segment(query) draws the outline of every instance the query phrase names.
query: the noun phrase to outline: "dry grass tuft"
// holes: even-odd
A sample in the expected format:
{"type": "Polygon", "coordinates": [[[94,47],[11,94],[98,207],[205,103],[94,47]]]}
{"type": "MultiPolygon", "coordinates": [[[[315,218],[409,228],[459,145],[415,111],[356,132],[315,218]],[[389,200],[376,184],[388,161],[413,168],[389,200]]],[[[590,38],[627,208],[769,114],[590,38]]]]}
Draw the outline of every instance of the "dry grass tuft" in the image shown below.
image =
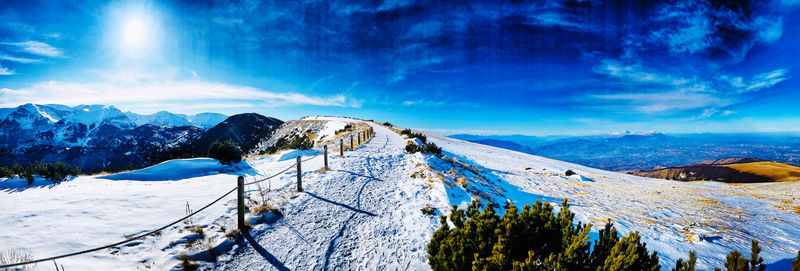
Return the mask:
{"type": "Polygon", "coordinates": [[[258,206],[252,209],[252,214],[256,215],[260,215],[264,213],[269,212],[279,216],[283,215],[279,208],[274,207],[268,203],[264,203],[264,204],[258,206]]]}
{"type": "Polygon", "coordinates": [[[193,233],[198,234],[201,238],[205,237],[204,231],[202,227],[200,226],[193,226],[195,227],[191,227],[187,230],[193,233]]]}
{"type": "Polygon", "coordinates": [[[230,240],[235,241],[241,240],[242,236],[242,234],[240,230],[238,229],[233,229],[232,231],[228,232],[224,235],[224,237],[230,240]]]}
{"type": "Polygon", "coordinates": [[[182,254],[178,255],[178,259],[181,261],[180,266],[183,270],[192,271],[197,270],[198,266],[197,264],[196,264],[192,261],[190,256],[184,253],[180,253],[182,254]]]}
{"type": "Polygon", "coordinates": [[[461,186],[465,189],[469,188],[468,187],[468,179],[463,176],[462,176],[457,179],[456,184],[457,184],[461,186]]]}

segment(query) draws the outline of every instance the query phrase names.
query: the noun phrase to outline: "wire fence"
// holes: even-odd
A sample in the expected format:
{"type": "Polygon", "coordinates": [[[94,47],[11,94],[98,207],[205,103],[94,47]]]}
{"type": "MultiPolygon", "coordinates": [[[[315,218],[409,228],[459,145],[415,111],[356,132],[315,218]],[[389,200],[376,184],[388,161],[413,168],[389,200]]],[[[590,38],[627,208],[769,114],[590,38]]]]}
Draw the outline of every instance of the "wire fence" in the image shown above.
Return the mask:
{"type": "MultiPolygon", "coordinates": [[[[327,162],[327,148],[325,148],[325,153],[321,154],[317,154],[294,163],[285,169],[282,170],[277,173],[255,181],[243,184],[240,182],[241,187],[238,185],[213,201],[199,209],[177,220],[158,228],[126,239],[118,242],[106,245],[83,250],[75,252],[44,258],[9,264],[0,265],[0,271],[8,268],[28,265],[60,259],[79,255],[89,253],[122,245],[154,234],[179,223],[191,217],[215,204],[235,191],[240,190],[243,186],[255,184],[263,182],[278,176],[288,171],[299,164],[297,162],[306,162],[325,154],[327,162]]],[[[239,215],[242,216],[242,206],[239,206],[239,215]]],[[[298,176],[302,174],[302,172],[297,172],[298,176]]],[[[367,138],[365,134],[365,139],[364,143],[366,143],[367,138]]],[[[238,197],[242,197],[241,193],[238,197]]]]}

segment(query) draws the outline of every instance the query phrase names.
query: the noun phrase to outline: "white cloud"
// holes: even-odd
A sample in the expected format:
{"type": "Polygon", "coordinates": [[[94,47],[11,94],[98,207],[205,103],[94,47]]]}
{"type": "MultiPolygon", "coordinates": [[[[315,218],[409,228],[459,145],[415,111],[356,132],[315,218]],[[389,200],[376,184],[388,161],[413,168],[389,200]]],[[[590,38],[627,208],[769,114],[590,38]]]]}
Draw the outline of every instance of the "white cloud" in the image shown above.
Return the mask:
{"type": "Polygon", "coordinates": [[[10,61],[21,63],[30,63],[39,62],[42,60],[36,59],[24,58],[11,56],[7,55],[0,55],[0,59],[10,61]]]}
{"type": "Polygon", "coordinates": [[[718,98],[708,94],[691,91],[685,89],[666,92],[644,93],[624,93],[616,94],[594,95],[591,97],[608,102],[621,102],[625,107],[629,107],[639,112],[651,114],[658,113],[666,113],[696,109],[702,109],[710,107],[718,107],[730,105],[733,101],[722,98],[718,98]]]}
{"type": "Polygon", "coordinates": [[[213,105],[250,105],[247,107],[271,107],[297,105],[332,106],[339,107],[360,107],[362,102],[348,98],[341,94],[326,97],[312,96],[291,92],[273,92],[251,87],[231,85],[201,81],[162,81],[133,84],[99,82],[101,83],[75,83],[52,81],[48,81],[35,84],[25,88],[14,89],[6,88],[0,88],[0,107],[11,107],[30,102],[44,104],[53,103],[69,105],[90,104],[110,104],[114,105],[129,104],[179,104],[183,107],[190,106],[202,106],[213,110],[213,105]]]}
{"type": "Polygon", "coordinates": [[[11,75],[15,74],[15,72],[4,67],[0,66],[0,75],[11,75]]]}
{"type": "Polygon", "coordinates": [[[676,113],[689,110],[700,110],[700,114],[696,118],[702,119],[717,115],[724,116],[732,113],[719,112],[721,108],[746,100],[745,93],[756,92],[771,87],[788,78],[788,69],[779,69],[754,75],[748,80],[740,76],[723,75],[703,80],[697,77],[684,77],[667,73],[651,71],[639,64],[624,64],[616,60],[606,59],[601,61],[601,65],[595,66],[592,70],[596,73],[608,76],[618,84],[613,89],[618,93],[589,94],[585,102],[591,103],[593,107],[612,107],[621,111],[633,111],[641,113],[653,114],[658,113],[676,113]]]}
{"type": "Polygon", "coordinates": [[[62,55],[62,51],[46,43],[37,41],[25,41],[23,42],[4,42],[3,44],[12,46],[17,47],[18,50],[24,51],[33,54],[44,56],[53,57],[57,57],[62,55]]]}

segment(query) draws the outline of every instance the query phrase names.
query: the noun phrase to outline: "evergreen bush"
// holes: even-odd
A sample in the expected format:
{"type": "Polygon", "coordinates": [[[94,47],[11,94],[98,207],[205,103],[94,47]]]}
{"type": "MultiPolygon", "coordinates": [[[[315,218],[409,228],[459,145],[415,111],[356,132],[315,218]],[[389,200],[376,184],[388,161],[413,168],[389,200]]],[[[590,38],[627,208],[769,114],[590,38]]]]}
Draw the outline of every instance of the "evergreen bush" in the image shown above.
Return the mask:
{"type": "Polygon", "coordinates": [[[429,263],[433,270],[660,270],[656,253],[650,254],[636,232],[620,239],[615,230],[609,223],[601,232],[602,236],[595,243],[595,248],[590,254],[589,232],[592,226],[579,223],[573,224],[574,214],[568,209],[569,205],[565,199],[559,212],[555,214],[552,206],[538,201],[533,205],[525,205],[521,212],[511,203],[502,218],[495,213],[494,204],[490,202],[481,212],[481,202],[473,201],[465,211],[454,205],[450,215],[450,220],[455,227],[450,229],[445,216],[440,217],[442,226],[434,234],[428,246],[429,263]]]}
{"type": "Polygon", "coordinates": [[[208,157],[218,160],[221,164],[229,165],[240,162],[242,159],[242,153],[240,149],[234,144],[232,140],[229,139],[223,142],[218,141],[214,141],[209,147],[208,152],[208,157]]]}

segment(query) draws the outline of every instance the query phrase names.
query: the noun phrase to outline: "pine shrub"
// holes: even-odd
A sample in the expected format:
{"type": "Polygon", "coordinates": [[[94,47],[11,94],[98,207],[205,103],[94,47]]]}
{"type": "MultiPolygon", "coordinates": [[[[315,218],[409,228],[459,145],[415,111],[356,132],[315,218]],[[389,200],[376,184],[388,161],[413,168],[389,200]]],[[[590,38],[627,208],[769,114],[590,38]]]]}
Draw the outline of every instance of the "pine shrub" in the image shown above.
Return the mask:
{"type": "Polygon", "coordinates": [[[695,271],[696,259],[696,252],[692,250],[689,254],[689,259],[690,260],[686,261],[681,258],[676,261],[676,267],[671,270],[676,271],[695,271]]]}
{"type": "Polygon", "coordinates": [[[232,140],[229,139],[223,142],[215,141],[209,146],[208,153],[209,158],[217,159],[221,163],[226,165],[230,165],[233,163],[239,163],[242,159],[242,153],[240,149],[234,144],[232,140]]]}
{"type": "Polygon", "coordinates": [[[595,250],[590,253],[589,232],[592,226],[579,223],[573,225],[574,215],[568,208],[569,206],[565,198],[561,211],[556,214],[552,206],[538,201],[533,205],[525,205],[521,212],[511,203],[502,218],[495,213],[494,204],[490,202],[481,212],[481,203],[474,200],[466,210],[460,210],[454,205],[450,215],[450,220],[455,227],[450,229],[445,216],[440,217],[442,227],[434,233],[428,246],[429,262],[433,270],[621,270],[628,268],[632,270],[659,270],[658,259],[655,253],[650,255],[636,232],[620,240],[610,223],[602,232],[602,236],[595,244],[595,250]]]}
{"type": "Polygon", "coordinates": [[[567,170],[565,173],[566,176],[571,176],[576,174],[573,170],[569,169],[571,170],[567,170]]]}
{"type": "MultiPolygon", "coordinates": [[[[533,205],[525,205],[521,212],[512,204],[507,205],[505,214],[501,217],[495,213],[495,205],[490,201],[484,209],[479,201],[474,201],[464,210],[453,205],[448,219],[454,227],[450,227],[447,216],[440,216],[441,227],[434,233],[427,247],[429,264],[433,270],[615,270],[641,270],[656,271],[661,269],[657,252],[650,253],[638,232],[632,232],[621,239],[610,220],[601,231],[591,250],[588,235],[592,224],[585,225],[581,223],[573,224],[574,214],[569,210],[567,200],[563,199],[561,210],[556,214],[553,207],[549,204],[538,201],[533,205]]],[[[744,258],[739,251],[733,251],[726,257],[725,271],[762,271],[766,268],[760,255],[761,249],[754,239],[751,244],[751,259],[744,258]]],[[[697,259],[695,251],[690,251],[688,260],[678,259],[674,271],[694,271],[697,259]]],[[[796,259],[792,261],[792,271],[800,271],[800,250],[796,259]]]]}
{"type": "Polygon", "coordinates": [[[0,167],[0,178],[11,178],[15,175],[14,174],[11,169],[10,169],[6,167],[0,167]]]}
{"type": "Polygon", "coordinates": [[[436,143],[431,142],[426,144],[423,151],[429,153],[434,154],[438,156],[441,156],[442,149],[435,144],[436,143]]]}
{"type": "Polygon", "coordinates": [[[413,132],[409,129],[405,129],[401,131],[401,135],[406,135],[409,139],[418,138],[423,143],[427,143],[427,138],[424,134],[420,133],[415,133],[413,132]]]}
{"type": "Polygon", "coordinates": [[[422,209],[421,207],[421,212],[425,215],[433,215],[437,209],[429,204],[426,204],[422,209]]]}
{"type": "Polygon", "coordinates": [[[763,258],[759,256],[761,249],[756,240],[751,240],[751,258],[749,259],[745,258],[740,252],[735,250],[730,252],[730,254],[726,257],[726,261],[724,265],[727,271],[761,271],[765,270],[766,266],[763,262],[763,258]]]}
{"type": "Polygon", "coordinates": [[[296,136],[283,148],[288,149],[307,150],[313,148],[314,144],[312,140],[306,135],[302,135],[304,136],[296,136]]]}

